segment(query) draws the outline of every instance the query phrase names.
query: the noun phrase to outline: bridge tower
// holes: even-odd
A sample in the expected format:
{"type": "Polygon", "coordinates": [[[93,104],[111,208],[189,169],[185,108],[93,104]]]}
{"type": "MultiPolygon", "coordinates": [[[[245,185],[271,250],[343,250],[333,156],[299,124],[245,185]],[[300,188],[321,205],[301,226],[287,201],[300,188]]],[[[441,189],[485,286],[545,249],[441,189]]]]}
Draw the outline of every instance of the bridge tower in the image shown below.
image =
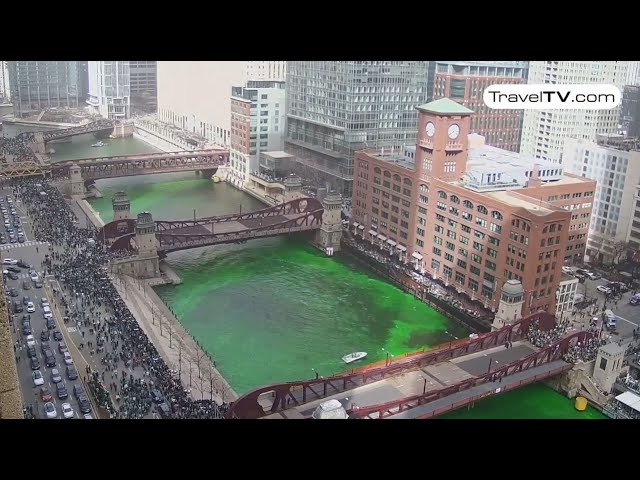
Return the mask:
{"type": "Polygon", "coordinates": [[[137,215],[135,241],[137,249],[137,260],[135,266],[135,274],[136,278],[153,278],[160,276],[159,265],[159,259],[157,249],[157,240],[155,234],[155,223],[150,212],[144,212],[137,215]]]}
{"type": "Polygon", "coordinates": [[[300,198],[305,197],[302,191],[302,180],[298,175],[292,174],[284,180],[284,185],[285,189],[284,196],[284,202],[286,202],[300,198]]]}
{"type": "Polygon", "coordinates": [[[342,212],[342,197],[334,191],[326,195],[322,202],[324,209],[322,220],[322,224],[316,235],[316,243],[330,255],[340,250],[340,244],[342,233],[341,210],[342,212]]]}
{"type": "Polygon", "coordinates": [[[123,220],[131,218],[130,211],[130,201],[127,195],[124,191],[116,192],[112,198],[112,204],[114,216],[113,220],[123,220]]]}
{"type": "Polygon", "coordinates": [[[33,141],[33,142],[31,146],[32,150],[37,153],[44,154],[46,153],[46,149],[44,139],[43,132],[34,132],[33,141]]]}
{"type": "Polygon", "coordinates": [[[597,384],[600,389],[607,394],[611,392],[614,384],[620,375],[623,368],[624,358],[626,347],[621,346],[617,343],[610,343],[599,348],[597,355],[592,378],[597,384]]]}
{"type": "Polygon", "coordinates": [[[514,323],[521,317],[522,307],[524,303],[524,291],[521,282],[517,280],[511,279],[504,283],[502,290],[499,306],[494,318],[492,325],[493,330],[499,329],[506,325],[514,323]]]}
{"type": "Polygon", "coordinates": [[[70,177],[71,191],[71,195],[82,195],[85,193],[85,189],[81,173],[81,168],[77,164],[73,164],[69,169],[70,177]]]}

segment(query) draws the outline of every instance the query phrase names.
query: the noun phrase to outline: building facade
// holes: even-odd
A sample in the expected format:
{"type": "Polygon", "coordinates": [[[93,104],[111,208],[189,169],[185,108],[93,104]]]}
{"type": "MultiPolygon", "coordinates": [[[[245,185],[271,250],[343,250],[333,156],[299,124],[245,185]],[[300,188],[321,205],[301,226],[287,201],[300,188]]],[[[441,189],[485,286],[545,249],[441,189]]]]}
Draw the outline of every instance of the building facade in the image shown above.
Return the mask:
{"type": "Polygon", "coordinates": [[[0,61],[0,103],[4,103],[5,101],[9,99],[10,95],[9,90],[9,79],[7,65],[7,61],[0,61]]]}
{"type": "Polygon", "coordinates": [[[483,95],[484,89],[495,84],[519,84],[526,83],[528,62],[516,61],[511,62],[447,61],[436,61],[435,71],[433,99],[449,98],[473,110],[474,114],[471,120],[471,132],[484,136],[487,144],[515,152],[519,150],[522,125],[523,110],[498,110],[487,107],[484,102],[483,95]]]}
{"type": "Polygon", "coordinates": [[[322,187],[328,186],[346,196],[351,196],[354,176],[354,153],[358,150],[369,148],[402,149],[404,145],[415,143],[417,112],[415,108],[426,100],[428,62],[420,61],[295,61],[287,63],[287,131],[285,139],[285,150],[295,156],[298,173],[308,181],[322,187]]]}
{"type": "MultiPolygon", "coordinates": [[[[520,152],[527,157],[561,163],[565,139],[569,137],[594,140],[597,133],[609,134],[617,133],[620,107],[608,110],[524,110],[524,116],[520,152]]],[[[535,61],[529,63],[528,84],[613,84],[622,90],[625,84],[628,70],[628,62],[620,61],[535,61]]]]}
{"type": "Polygon", "coordinates": [[[632,210],[633,216],[628,232],[626,240],[630,250],[635,251],[634,257],[636,261],[640,261],[640,184],[636,186],[634,201],[632,210]]]}
{"type": "Polygon", "coordinates": [[[130,87],[131,107],[132,111],[139,112],[142,114],[157,112],[157,61],[129,61],[130,81],[130,87]]]}
{"type": "Polygon", "coordinates": [[[640,137],[640,86],[636,85],[628,85],[624,87],[620,115],[619,133],[628,137],[640,137]]]}
{"type": "Polygon", "coordinates": [[[356,153],[354,188],[352,200],[356,234],[402,261],[456,289],[495,311],[500,300],[500,292],[505,282],[512,279],[522,282],[524,292],[523,315],[542,308],[553,313],[565,258],[573,253],[567,250],[572,222],[569,209],[540,197],[540,192],[529,192],[529,188],[540,188],[545,195],[552,196],[578,185],[587,192],[594,183],[578,177],[565,175],[561,166],[545,161],[535,162],[516,153],[486,145],[482,136],[469,134],[472,111],[448,99],[441,99],[419,107],[417,146],[414,157],[388,151],[363,150],[356,153]]]}
{"type": "Polygon", "coordinates": [[[630,61],[628,67],[626,80],[625,84],[628,85],[636,86],[640,85],[640,61],[630,61]]]}
{"type": "Polygon", "coordinates": [[[15,116],[22,117],[39,114],[42,110],[50,108],[77,108],[82,105],[78,87],[79,81],[79,62],[73,61],[9,61],[8,65],[9,83],[11,87],[11,100],[14,106],[15,116]]]}
{"type": "Polygon", "coordinates": [[[259,160],[261,152],[270,151],[281,151],[283,147],[286,117],[285,110],[286,106],[285,85],[282,81],[248,81],[245,87],[233,87],[231,91],[231,127],[230,170],[231,180],[238,185],[243,185],[248,179],[248,175],[259,171],[259,160]]]}
{"type": "Polygon", "coordinates": [[[245,71],[246,81],[259,80],[267,80],[284,82],[286,77],[286,61],[246,61],[245,71]]]}
{"type": "MultiPolygon", "coordinates": [[[[596,141],[589,141],[581,139],[567,139],[564,150],[565,168],[574,174],[593,179],[597,182],[594,197],[589,199],[583,199],[584,205],[593,201],[593,210],[589,223],[587,253],[590,261],[611,262],[618,253],[618,244],[626,242],[628,232],[634,217],[634,198],[636,187],[640,182],[640,151],[637,150],[640,145],[637,140],[630,140],[618,135],[598,135],[596,141]]],[[[578,214],[579,210],[572,210],[572,213],[578,214]]],[[[576,204],[581,200],[576,199],[576,204]]]]}
{"type": "Polygon", "coordinates": [[[130,76],[129,61],[90,61],[88,65],[89,79],[89,96],[87,103],[95,113],[97,113],[103,117],[114,120],[122,120],[130,118],[130,76]]]}

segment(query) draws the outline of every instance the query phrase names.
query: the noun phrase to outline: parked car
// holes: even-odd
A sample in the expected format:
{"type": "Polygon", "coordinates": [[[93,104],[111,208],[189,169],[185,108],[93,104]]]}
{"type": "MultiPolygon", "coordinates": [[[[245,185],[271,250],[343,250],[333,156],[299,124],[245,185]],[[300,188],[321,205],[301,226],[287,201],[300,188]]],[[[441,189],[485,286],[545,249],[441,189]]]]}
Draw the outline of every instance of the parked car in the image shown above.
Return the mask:
{"type": "Polygon", "coordinates": [[[30,366],[31,370],[38,370],[40,369],[40,365],[39,361],[37,357],[35,357],[30,359],[30,366]]]}
{"type": "Polygon", "coordinates": [[[51,370],[51,381],[55,384],[62,382],[62,378],[58,369],[55,368],[51,370]]]}
{"type": "Polygon", "coordinates": [[[33,335],[28,335],[26,339],[27,346],[30,347],[35,347],[35,339],[33,335]]]}
{"type": "Polygon", "coordinates": [[[596,289],[597,291],[606,295],[610,294],[612,291],[612,289],[607,286],[601,285],[600,285],[596,287],[596,289]]]}
{"type": "Polygon", "coordinates": [[[32,376],[34,384],[34,386],[42,386],[44,383],[44,379],[41,372],[38,370],[36,370],[32,372],[32,376]]]}
{"type": "Polygon", "coordinates": [[[68,392],[66,386],[63,382],[60,382],[56,384],[56,389],[57,395],[59,399],[65,399],[69,397],[68,392]]]}
{"type": "Polygon", "coordinates": [[[9,258],[5,258],[2,263],[4,264],[2,265],[16,265],[18,264],[18,260],[13,259],[9,258]]]}
{"type": "Polygon", "coordinates": [[[50,338],[50,334],[49,330],[43,330],[40,335],[40,338],[41,342],[48,342],[50,338]]]}
{"type": "Polygon", "coordinates": [[[592,280],[597,280],[602,278],[602,277],[599,273],[595,272],[590,272],[586,274],[589,279],[592,280]]]}
{"type": "Polygon", "coordinates": [[[65,354],[63,353],[68,352],[68,349],[64,342],[60,342],[58,345],[58,350],[60,354],[65,354]]]}
{"type": "Polygon", "coordinates": [[[72,365],[73,363],[73,359],[71,355],[68,351],[67,351],[63,353],[63,360],[66,365],[72,365]]]}
{"type": "Polygon", "coordinates": [[[63,403],[61,407],[64,419],[73,418],[74,416],[74,412],[70,404],[68,403],[63,403]]]}
{"type": "Polygon", "coordinates": [[[57,418],[57,412],[53,403],[49,402],[45,404],[45,410],[46,414],[49,419],[57,418]]]}
{"type": "Polygon", "coordinates": [[[44,402],[48,402],[52,400],[52,396],[50,391],[47,387],[43,386],[40,389],[40,393],[41,397],[44,402]]]}
{"type": "Polygon", "coordinates": [[[77,371],[74,366],[66,366],[66,373],[69,380],[72,381],[78,379],[78,375],[77,371]]]}
{"type": "Polygon", "coordinates": [[[55,330],[53,333],[53,339],[56,341],[62,341],[63,339],[61,332],[59,330],[55,330]]]}

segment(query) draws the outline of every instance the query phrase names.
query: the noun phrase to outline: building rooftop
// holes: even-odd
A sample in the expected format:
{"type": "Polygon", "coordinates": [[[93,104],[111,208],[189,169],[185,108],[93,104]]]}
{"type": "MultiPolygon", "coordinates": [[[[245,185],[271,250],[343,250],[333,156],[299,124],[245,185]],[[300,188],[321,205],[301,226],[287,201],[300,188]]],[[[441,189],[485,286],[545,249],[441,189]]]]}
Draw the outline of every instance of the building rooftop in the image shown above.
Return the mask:
{"type": "Polygon", "coordinates": [[[365,150],[364,153],[371,157],[385,162],[394,165],[413,171],[415,170],[415,162],[410,158],[405,156],[404,151],[399,151],[387,150],[384,149],[380,150],[365,150]]]}
{"type": "Polygon", "coordinates": [[[503,190],[504,191],[499,191],[487,192],[486,195],[511,206],[523,208],[530,212],[540,216],[548,215],[554,211],[562,211],[562,209],[552,209],[543,202],[535,201],[537,200],[516,193],[503,190]]]}
{"type": "Polygon", "coordinates": [[[572,174],[568,173],[564,173],[562,177],[558,181],[542,183],[541,185],[542,187],[553,186],[574,184],[590,182],[594,182],[596,181],[586,177],[579,176],[572,174]]]}
{"type": "Polygon", "coordinates": [[[437,64],[447,64],[456,65],[475,66],[502,67],[507,67],[522,68],[526,67],[527,61],[436,61],[437,64]]]}
{"type": "Polygon", "coordinates": [[[281,158],[291,158],[295,156],[293,155],[283,151],[268,151],[266,152],[261,152],[262,155],[266,155],[272,158],[280,159],[281,158]]]}
{"type": "Polygon", "coordinates": [[[612,342],[602,347],[601,346],[601,351],[610,355],[613,356],[619,355],[620,353],[625,351],[625,347],[621,346],[614,342],[612,342]]]}
{"type": "Polygon", "coordinates": [[[418,110],[429,113],[433,113],[445,115],[469,115],[473,113],[473,110],[469,109],[458,103],[448,98],[443,98],[417,107],[418,110]]]}

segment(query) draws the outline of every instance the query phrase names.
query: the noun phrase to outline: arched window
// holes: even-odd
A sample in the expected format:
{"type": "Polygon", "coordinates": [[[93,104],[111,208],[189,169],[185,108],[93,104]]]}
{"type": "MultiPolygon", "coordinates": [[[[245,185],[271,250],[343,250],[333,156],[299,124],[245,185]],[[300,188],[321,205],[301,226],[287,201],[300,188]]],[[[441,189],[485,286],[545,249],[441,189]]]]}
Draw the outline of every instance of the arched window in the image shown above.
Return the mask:
{"type": "Polygon", "coordinates": [[[443,199],[447,199],[447,195],[446,192],[442,191],[438,191],[438,194],[439,198],[443,199]]]}
{"type": "Polygon", "coordinates": [[[391,173],[388,171],[384,171],[384,177],[390,178],[391,177],[391,173]]]}
{"type": "Polygon", "coordinates": [[[548,231],[548,226],[545,226],[543,229],[543,233],[545,233],[545,235],[548,231]]]}
{"type": "Polygon", "coordinates": [[[468,200],[464,200],[463,203],[464,207],[472,210],[473,208],[474,210],[474,206],[472,202],[468,200]]]}
{"type": "Polygon", "coordinates": [[[412,181],[408,178],[404,178],[403,183],[404,181],[404,184],[410,187],[412,186],[412,181]]]}
{"type": "Polygon", "coordinates": [[[424,184],[420,184],[420,192],[425,193],[426,193],[430,190],[428,190],[428,186],[424,184]]]}
{"type": "Polygon", "coordinates": [[[459,204],[460,202],[460,198],[455,195],[451,195],[450,199],[451,203],[455,204],[459,204]]]}
{"type": "Polygon", "coordinates": [[[481,205],[478,205],[477,210],[480,214],[488,214],[488,210],[485,206],[481,205]]]}
{"type": "Polygon", "coordinates": [[[374,169],[374,173],[379,174],[381,174],[381,169],[379,167],[375,167],[374,169]]]}
{"type": "Polygon", "coordinates": [[[394,174],[393,177],[394,182],[401,183],[401,179],[400,175],[396,174],[394,174]]]}
{"type": "Polygon", "coordinates": [[[493,219],[499,220],[503,220],[503,216],[499,211],[493,210],[491,213],[493,219]]]}

